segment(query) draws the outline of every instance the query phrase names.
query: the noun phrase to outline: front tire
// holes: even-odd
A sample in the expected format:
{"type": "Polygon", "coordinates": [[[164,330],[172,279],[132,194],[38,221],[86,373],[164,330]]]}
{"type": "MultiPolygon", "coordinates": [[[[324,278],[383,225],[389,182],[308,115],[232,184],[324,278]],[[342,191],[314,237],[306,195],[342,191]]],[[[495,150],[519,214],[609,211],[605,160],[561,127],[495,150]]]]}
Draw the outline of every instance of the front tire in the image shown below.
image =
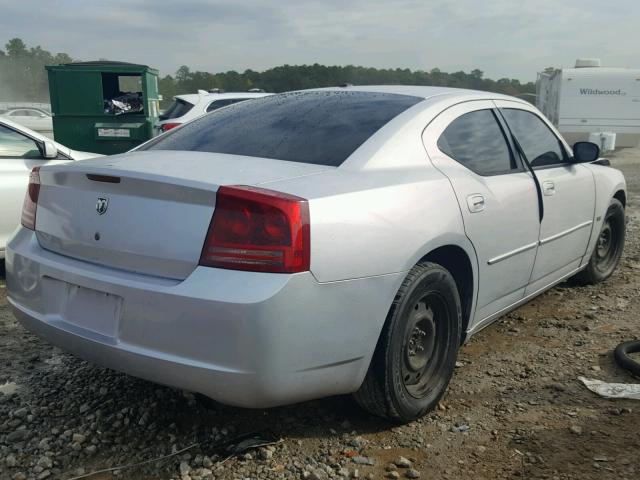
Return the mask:
{"type": "Polygon", "coordinates": [[[407,423],[419,417],[435,407],[444,393],[453,373],[461,336],[461,303],[455,281],[450,273],[440,265],[428,262],[422,262],[415,266],[406,277],[397,294],[390,310],[365,379],[361,387],[354,395],[356,400],[364,409],[378,416],[407,423]]]}
{"type": "Polygon", "coordinates": [[[620,201],[613,198],[605,216],[597,242],[587,267],[574,277],[580,284],[594,284],[602,282],[611,276],[617,267],[621,257],[625,241],[625,232],[626,228],[624,207],[620,201]]]}

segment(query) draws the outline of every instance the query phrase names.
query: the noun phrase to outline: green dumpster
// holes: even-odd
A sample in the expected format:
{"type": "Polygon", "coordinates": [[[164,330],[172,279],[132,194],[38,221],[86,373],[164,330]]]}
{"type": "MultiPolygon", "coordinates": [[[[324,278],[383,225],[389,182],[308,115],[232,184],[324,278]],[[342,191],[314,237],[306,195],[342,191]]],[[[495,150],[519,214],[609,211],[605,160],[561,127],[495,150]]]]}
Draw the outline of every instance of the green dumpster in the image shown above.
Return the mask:
{"type": "Polygon", "coordinates": [[[159,100],[157,83],[158,71],[147,66],[122,62],[102,61],[79,62],[53,66],[47,66],[50,96],[53,116],[53,127],[55,140],[72,149],[108,154],[122,153],[142,143],[157,134],[156,128],[159,112],[159,100]]]}

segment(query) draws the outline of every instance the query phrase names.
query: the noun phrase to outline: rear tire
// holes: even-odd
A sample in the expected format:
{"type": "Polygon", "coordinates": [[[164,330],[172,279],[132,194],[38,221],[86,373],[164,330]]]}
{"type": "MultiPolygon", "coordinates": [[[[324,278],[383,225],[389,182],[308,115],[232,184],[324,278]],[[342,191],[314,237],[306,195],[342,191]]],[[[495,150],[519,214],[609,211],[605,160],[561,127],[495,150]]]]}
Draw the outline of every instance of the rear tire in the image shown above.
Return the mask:
{"type": "Polygon", "coordinates": [[[452,275],[440,265],[423,261],[413,268],[402,283],[390,310],[365,379],[361,387],[354,395],[357,402],[366,410],[375,415],[402,422],[408,422],[420,417],[435,407],[445,391],[453,373],[460,343],[462,318],[460,297],[452,275]]]}
{"type": "Polygon", "coordinates": [[[617,267],[621,257],[625,241],[625,232],[626,228],[624,207],[620,201],[613,198],[605,216],[598,239],[591,257],[587,266],[583,271],[577,274],[574,278],[579,284],[594,284],[602,282],[611,276],[617,267]]]}

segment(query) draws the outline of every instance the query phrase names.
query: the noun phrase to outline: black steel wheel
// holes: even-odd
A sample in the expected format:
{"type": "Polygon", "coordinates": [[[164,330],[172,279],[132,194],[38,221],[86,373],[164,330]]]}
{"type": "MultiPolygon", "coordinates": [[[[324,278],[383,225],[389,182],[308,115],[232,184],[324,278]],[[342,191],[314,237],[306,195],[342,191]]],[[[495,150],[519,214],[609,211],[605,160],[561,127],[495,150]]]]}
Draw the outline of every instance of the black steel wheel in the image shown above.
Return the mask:
{"type": "Polygon", "coordinates": [[[442,366],[440,351],[446,341],[444,328],[439,327],[439,325],[446,325],[450,322],[448,309],[443,298],[435,292],[429,292],[420,299],[409,314],[405,335],[405,341],[403,347],[403,353],[402,376],[404,385],[408,393],[418,399],[424,397],[425,393],[432,381],[434,376],[442,366]]]}
{"type": "Polygon", "coordinates": [[[587,267],[575,277],[580,283],[587,284],[593,284],[601,282],[605,280],[611,276],[617,267],[623,252],[625,240],[625,232],[626,228],[624,208],[620,201],[613,199],[605,215],[601,229],[593,252],[587,267]]]}
{"type": "Polygon", "coordinates": [[[414,420],[435,407],[444,393],[453,373],[461,336],[461,304],[455,281],[450,273],[441,266],[433,263],[423,262],[414,267],[405,279],[397,294],[380,337],[364,382],[354,397],[362,407],[376,415],[403,422],[414,420]]]}

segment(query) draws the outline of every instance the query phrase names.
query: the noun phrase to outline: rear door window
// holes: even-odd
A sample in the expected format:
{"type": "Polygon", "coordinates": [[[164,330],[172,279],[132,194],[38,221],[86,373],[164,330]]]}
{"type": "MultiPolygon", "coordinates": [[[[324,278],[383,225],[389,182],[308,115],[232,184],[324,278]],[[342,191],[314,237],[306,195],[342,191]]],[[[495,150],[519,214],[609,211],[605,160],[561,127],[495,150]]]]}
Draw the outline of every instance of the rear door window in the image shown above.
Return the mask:
{"type": "Polygon", "coordinates": [[[259,98],[248,102],[241,102],[202,117],[147,143],[141,150],[173,150],[209,152],[259,157],[330,166],[338,166],[379,129],[399,114],[420,102],[423,98],[405,95],[370,92],[317,91],[289,93],[259,98]]]}
{"type": "Polygon", "coordinates": [[[172,105],[159,116],[159,120],[167,120],[181,117],[188,113],[192,109],[194,105],[184,100],[180,99],[175,99],[172,105]]]}
{"type": "Polygon", "coordinates": [[[568,161],[568,157],[559,139],[549,128],[540,117],[531,112],[523,110],[506,108],[501,110],[513,134],[516,138],[528,160],[533,168],[545,167],[564,164],[568,161]]]}
{"type": "Polygon", "coordinates": [[[520,170],[508,145],[503,131],[493,111],[486,109],[463,114],[452,122],[444,131],[438,139],[438,148],[444,153],[479,175],[487,176],[508,173],[520,170]]]}

